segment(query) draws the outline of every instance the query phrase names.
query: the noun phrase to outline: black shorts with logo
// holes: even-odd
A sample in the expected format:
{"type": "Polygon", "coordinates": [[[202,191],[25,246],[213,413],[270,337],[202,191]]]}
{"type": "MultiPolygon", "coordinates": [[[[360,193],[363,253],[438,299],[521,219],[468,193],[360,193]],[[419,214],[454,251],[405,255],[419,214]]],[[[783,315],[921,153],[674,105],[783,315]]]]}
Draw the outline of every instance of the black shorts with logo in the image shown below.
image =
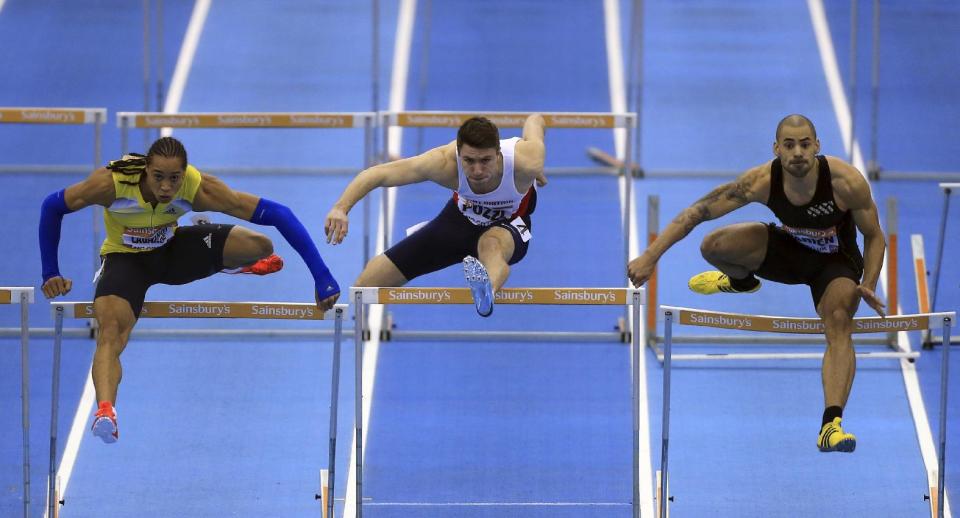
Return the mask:
{"type": "MultiPolygon", "coordinates": [[[[508,263],[512,265],[523,259],[527,252],[532,228],[530,214],[520,217],[520,221],[503,220],[488,226],[480,226],[472,224],[460,211],[452,198],[437,216],[419,229],[387,250],[385,254],[398,268],[407,280],[459,263],[468,255],[478,256],[477,246],[481,235],[491,227],[500,227],[509,231],[514,240],[514,251],[508,263]]],[[[534,191],[530,212],[535,208],[536,196],[534,191]]]]}
{"type": "Polygon", "coordinates": [[[785,284],[805,284],[810,287],[815,309],[819,304],[820,300],[830,282],[837,278],[848,278],[859,285],[863,272],[862,262],[842,252],[827,254],[817,252],[800,243],[789,234],[773,223],[767,224],[768,241],[765,259],[755,274],[760,277],[785,284]]]}
{"type": "Polygon", "coordinates": [[[152,251],[133,253],[108,253],[102,259],[102,263],[96,282],[95,298],[110,295],[119,296],[129,302],[135,316],[139,318],[148,288],[155,284],[181,285],[213,275],[223,269],[223,251],[228,234],[234,225],[218,224],[205,224],[177,228],[173,237],[163,246],[152,251]]]}

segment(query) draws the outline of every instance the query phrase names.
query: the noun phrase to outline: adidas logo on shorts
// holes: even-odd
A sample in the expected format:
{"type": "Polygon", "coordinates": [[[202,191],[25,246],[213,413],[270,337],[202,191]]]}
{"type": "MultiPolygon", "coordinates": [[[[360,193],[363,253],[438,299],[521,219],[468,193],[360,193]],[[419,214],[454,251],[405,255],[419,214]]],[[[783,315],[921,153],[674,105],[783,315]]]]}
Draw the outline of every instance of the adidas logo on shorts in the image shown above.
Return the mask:
{"type": "Polygon", "coordinates": [[[208,248],[212,249],[212,233],[204,237],[203,240],[208,247],[208,248]]]}

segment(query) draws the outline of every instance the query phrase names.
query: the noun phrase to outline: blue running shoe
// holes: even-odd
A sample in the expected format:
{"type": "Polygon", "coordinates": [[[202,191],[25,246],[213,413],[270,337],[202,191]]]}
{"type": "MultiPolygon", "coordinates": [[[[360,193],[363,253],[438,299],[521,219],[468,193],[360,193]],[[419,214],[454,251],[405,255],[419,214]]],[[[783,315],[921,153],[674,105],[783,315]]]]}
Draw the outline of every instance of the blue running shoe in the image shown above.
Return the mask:
{"type": "Polygon", "coordinates": [[[488,317],[493,312],[493,293],[492,288],[487,271],[481,262],[477,259],[471,256],[466,256],[463,261],[465,278],[470,288],[472,295],[478,314],[483,317],[488,317]]]}

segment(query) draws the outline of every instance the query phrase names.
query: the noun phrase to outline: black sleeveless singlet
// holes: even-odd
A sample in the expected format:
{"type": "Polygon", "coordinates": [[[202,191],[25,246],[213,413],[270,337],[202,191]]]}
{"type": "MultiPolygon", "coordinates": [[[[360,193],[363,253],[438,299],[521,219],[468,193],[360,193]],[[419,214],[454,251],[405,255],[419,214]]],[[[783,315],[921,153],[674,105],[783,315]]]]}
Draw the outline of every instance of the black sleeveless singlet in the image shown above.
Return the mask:
{"type": "Polygon", "coordinates": [[[852,260],[859,268],[863,268],[863,259],[856,240],[856,229],[850,211],[842,211],[836,206],[831,181],[831,174],[826,157],[816,156],[819,163],[817,185],[812,199],[804,205],[798,206],[792,204],[786,196],[783,186],[783,172],[780,158],[773,160],[771,164],[771,178],[769,198],[766,204],[782,223],[782,228],[801,244],[817,252],[825,254],[841,254],[852,260]]]}

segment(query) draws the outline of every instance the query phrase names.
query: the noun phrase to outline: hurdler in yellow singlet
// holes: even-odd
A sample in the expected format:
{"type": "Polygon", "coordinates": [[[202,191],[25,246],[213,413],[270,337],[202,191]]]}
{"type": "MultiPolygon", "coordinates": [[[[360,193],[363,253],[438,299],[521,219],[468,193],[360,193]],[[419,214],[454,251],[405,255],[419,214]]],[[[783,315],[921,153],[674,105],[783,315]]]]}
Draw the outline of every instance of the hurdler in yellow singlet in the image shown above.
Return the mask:
{"type": "Polygon", "coordinates": [[[142,173],[133,175],[116,172],[112,173],[116,195],[116,199],[104,212],[106,236],[100,251],[101,255],[117,252],[132,253],[148,251],[163,246],[173,237],[178,218],[192,210],[193,201],[201,183],[201,174],[193,165],[187,165],[181,186],[170,203],[159,203],[155,206],[144,200],[139,184],[142,173]]]}

